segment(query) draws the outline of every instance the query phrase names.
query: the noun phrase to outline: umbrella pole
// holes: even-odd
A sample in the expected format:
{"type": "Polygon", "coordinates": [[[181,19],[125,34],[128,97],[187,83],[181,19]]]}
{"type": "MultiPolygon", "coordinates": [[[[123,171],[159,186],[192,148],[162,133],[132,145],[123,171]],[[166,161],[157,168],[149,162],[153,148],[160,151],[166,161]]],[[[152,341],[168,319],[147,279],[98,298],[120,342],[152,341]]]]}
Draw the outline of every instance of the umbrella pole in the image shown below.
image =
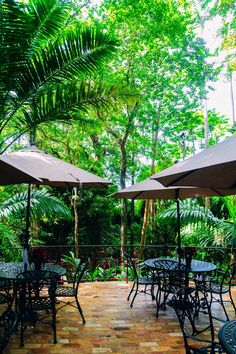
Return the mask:
{"type": "Polygon", "coordinates": [[[179,197],[179,189],[177,189],[176,192],[176,198],[177,214],[177,251],[179,259],[179,263],[181,263],[181,243],[180,226],[180,214],[179,197]]]}
{"type": "Polygon", "coordinates": [[[29,240],[29,236],[30,220],[30,207],[31,189],[31,184],[28,185],[27,201],[26,218],[26,225],[25,238],[24,249],[23,258],[24,264],[24,268],[27,269],[28,261],[29,263],[28,258],[29,240]]]}

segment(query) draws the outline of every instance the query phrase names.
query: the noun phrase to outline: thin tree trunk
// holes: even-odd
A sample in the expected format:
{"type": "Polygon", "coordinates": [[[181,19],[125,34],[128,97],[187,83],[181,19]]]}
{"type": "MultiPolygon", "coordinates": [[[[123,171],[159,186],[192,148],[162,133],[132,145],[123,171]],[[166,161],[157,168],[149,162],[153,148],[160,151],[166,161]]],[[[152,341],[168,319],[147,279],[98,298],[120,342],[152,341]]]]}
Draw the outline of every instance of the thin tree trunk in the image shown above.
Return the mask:
{"type": "MultiPolygon", "coordinates": [[[[124,254],[127,241],[127,201],[123,199],[122,198],[121,213],[121,255],[122,261],[124,258],[124,254]]],[[[125,142],[122,140],[121,142],[120,140],[121,158],[121,162],[120,181],[121,189],[124,189],[126,186],[126,176],[127,162],[127,158],[125,146],[125,142]]]]}
{"type": "Polygon", "coordinates": [[[79,203],[78,188],[76,187],[72,189],[74,193],[72,197],[72,202],[74,214],[74,235],[75,253],[75,257],[78,258],[79,256],[79,216],[78,207],[79,203]]]}
{"type": "Polygon", "coordinates": [[[40,222],[37,220],[32,220],[30,223],[30,234],[32,238],[32,239],[37,240],[40,238],[40,222]]]}
{"type": "Polygon", "coordinates": [[[141,235],[140,248],[140,252],[139,256],[141,260],[142,259],[143,251],[144,247],[146,243],[146,237],[148,221],[150,212],[150,200],[146,200],[145,205],[144,216],[142,228],[141,235]]]}
{"type": "MultiPolygon", "coordinates": [[[[141,234],[140,249],[140,257],[142,256],[143,248],[146,242],[146,238],[148,221],[150,220],[152,223],[152,230],[154,230],[154,224],[153,226],[154,220],[154,200],[146,200],[145,203],[144,216],[141,234]]],[[[157,151],[157,147],[159,131],[160,119],[160,113],[161,101],[159,101],[159,103],[157,113],[157,117],[156,121],[154,125],[154,130],[153,145],[152,152],[153,156],[151,164],[151,174],[155,174],[155,158],[157,151]]]]}
{"type": "MultiPolygon", "coordinates": [[[[132,224],[133,226],[134,220],[134,209],[135,211],[134,204],[134,200],[131,200],[130,211],[130,226],[131,224],[130,231],[130,244],[131,248],[133,248],[134,240],[134,234],[132,224]]],[[[131,180],[131,184],[134,185],[134,168],[132,171],[131,180]]],[[[132,153],[132,157],[131,162],[132,160],[132,166],[134,166],[134,153],[132,153]]]]}
{"type": "MultiPolygon", "coordinates": [[[[205,147],[206,149],[209,145],[209,130],[208,113],[207,101],[205,98],[204,103],[204,135],[205,147]]],[[[209,209],[210,209],[211,205],[210,204],[210,199],[209,197],[205,197],[205,207],[209,209]]]]}
{"type": "Polygon", "coordinates": [[[233,74],[231,71],[230,76],[230,95],[231,99],[232,113],[232,117],[233,125],[235,125],[235,108],[234,97],[233,82],[233,74]]]}

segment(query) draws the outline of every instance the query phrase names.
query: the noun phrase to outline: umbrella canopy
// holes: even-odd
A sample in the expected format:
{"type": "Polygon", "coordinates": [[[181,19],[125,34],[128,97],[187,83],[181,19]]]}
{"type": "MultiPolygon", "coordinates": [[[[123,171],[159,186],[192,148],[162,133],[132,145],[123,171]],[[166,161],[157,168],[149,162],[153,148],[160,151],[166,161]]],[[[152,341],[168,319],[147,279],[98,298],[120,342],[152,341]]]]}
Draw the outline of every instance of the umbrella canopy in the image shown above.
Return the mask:
{"type": "Polygon", "coordinates": [[[0,177],[0,184],[6,185],[7,184],[14,184],[27,183],[29,184],[26,220],[26,232],[24,250],[23,256],[25,265],[28,263],[28,253],[29,229],[30,207],[30,184],[37,184],[53,186],[70,187],[76,187],[76,186],[88,188],[96,188],[108,186],[111,182],[61,160],[52,156],[49,154],[39,150],[32,146],[31,148],[17,151],[6,154],[0,156],[0,169],[2,168],[2,174],[0,177]]]}
{"type": "Polygon", "coordinates": [[[0,185],[20,184],[21,183],[41,183],[42,181],[35,175],[33,171],[29,172],[17,167],[13,166],[7,162],[5,161],[5,157],[4,155],[0,155],[0,172],[1,170],[0,177],[0,185]]]}
{"type": "Polygon", "coordinates": [[[222,195],[235,194],[236,192],[236,137],[235,135],[211,147],[205,149],[199,153],[166,169],[158,174],[154,174],[151,178],[157,180],[166,186],[185,186],[208,187],[214,189],[222,195]]]}
{"type": "MultiPolygon", "coordinates": [[[[94,188],[105,187],[111,183],[111,182],[70,164],[49,154],[39,150],[33,146],[32,148],[12,152],[1,156],[1,160],[16,171],[16,172],[12,174],[8,181],[5,177],[6,182],[1,184],[29,183],[42,184],[52,186],[73,187],[81,185],[86,188],[94,188]],[[22,180],[17,173],[17,171],[37,177],[33,180],[22,180]]],[[[0,178],[0,184],[1,182],[1,176],[0,178]]]]}
{"type": "Polygon", "coordinates": [[[162,184],[155,180],[147,179],[143,181],[121,190],[111,195],[112,197],[128,199],[176,199],[178,193],[178,198],[192,198],[202,196],[220,196],[224,193],[231,192],[226,190],[220,190],[220,192],[210,188],[202,188],[181,186],[167,187],[163,186],[162,184]]]}
{"type": "Polygon", "coordinates": [[[220,190],[220,192],[214,189],[208,188],[201,188],[181,186],[165,187],[157,181],[152,179],[147,179],[143,181],[121,190],[111,195],[111,197],[121,198],[128,199],[175,199],[177,208],[177,238],[179,257],[180,257],[181,244],[180,225],[180,221],[179,198],[190,198],[202,196],[215,196],[228,195],[233,191],[224,190],[220,190]]]}

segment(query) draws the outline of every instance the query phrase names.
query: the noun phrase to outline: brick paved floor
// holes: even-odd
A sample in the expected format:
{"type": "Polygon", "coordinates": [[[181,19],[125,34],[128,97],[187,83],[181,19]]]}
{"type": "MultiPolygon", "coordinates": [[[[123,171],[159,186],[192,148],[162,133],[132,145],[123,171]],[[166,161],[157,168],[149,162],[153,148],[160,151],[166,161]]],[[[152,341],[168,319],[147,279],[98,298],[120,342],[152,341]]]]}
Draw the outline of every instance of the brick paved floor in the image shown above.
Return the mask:
{"type": "MultiPolygon", "coordinates": [[[[160,310],[159,318],[155,318],[156,302],[151,300],[150,296],[142,294],[137,296],[133,308],[129,308],[129,303],[126,299],[132,283],[127,284],[124,282],[102,282],[100,283],[83,283],[80,287],[80,301],[86,321],[86,325],[83,325],[78,311],[70,306],[63,309],[57,314],[57,332],[58,344],[52,344],[52,332],[50,327],[39,323],[33,328],[28,328],[25,332],[25,346],[20,349],[19,342],[19,331],[14,334],[4,353],[5,354],[70,354],[76,353],[87,354],[109,353],[124,354],[155,353],[184,354],[182,336],[173,310],[168,307],[166,311],[160,310]]],[[[236,289],[234,293],[236,298],[236,289]]]]}

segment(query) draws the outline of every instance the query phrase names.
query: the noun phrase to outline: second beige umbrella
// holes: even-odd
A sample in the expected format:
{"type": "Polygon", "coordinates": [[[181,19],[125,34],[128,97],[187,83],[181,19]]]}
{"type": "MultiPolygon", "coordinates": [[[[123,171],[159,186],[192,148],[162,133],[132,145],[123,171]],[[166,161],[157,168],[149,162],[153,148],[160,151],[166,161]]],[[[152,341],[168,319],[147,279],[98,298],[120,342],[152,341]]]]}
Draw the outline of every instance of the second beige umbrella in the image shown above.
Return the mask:
{"type": "MultiPolygon", "coordinates": [[[[152,179],[158,180],[159,182],[168,187],[171,186],[190,186],[210,188],[220,192],[220,194],[226,195],[228,189],[232,189],[236,192],[236,135],[235,135],[217,144],[203,150],[197,154],[192,156],[189,158],[179,162],[172,166],[150,177],[152,179]]],[[[227,194],[236,194],[231,192],[227,194]]]]}
{"type": "Polygon", "coordinates": [[[234,194],[233,190],[216,190],[209,188],[202,188],[179,186],[169,187],[165,187],[160,183],[155,180],[147,179],[143,181],[121,190],[111,195],[112,197],[128,199],[175,199],[177,208],[177,234],[178,252],[180,256],[181,250],[180,220],[179,199],[182,198],[192,198],[200,196],[221,196],[225,195],[234,194]]]}

